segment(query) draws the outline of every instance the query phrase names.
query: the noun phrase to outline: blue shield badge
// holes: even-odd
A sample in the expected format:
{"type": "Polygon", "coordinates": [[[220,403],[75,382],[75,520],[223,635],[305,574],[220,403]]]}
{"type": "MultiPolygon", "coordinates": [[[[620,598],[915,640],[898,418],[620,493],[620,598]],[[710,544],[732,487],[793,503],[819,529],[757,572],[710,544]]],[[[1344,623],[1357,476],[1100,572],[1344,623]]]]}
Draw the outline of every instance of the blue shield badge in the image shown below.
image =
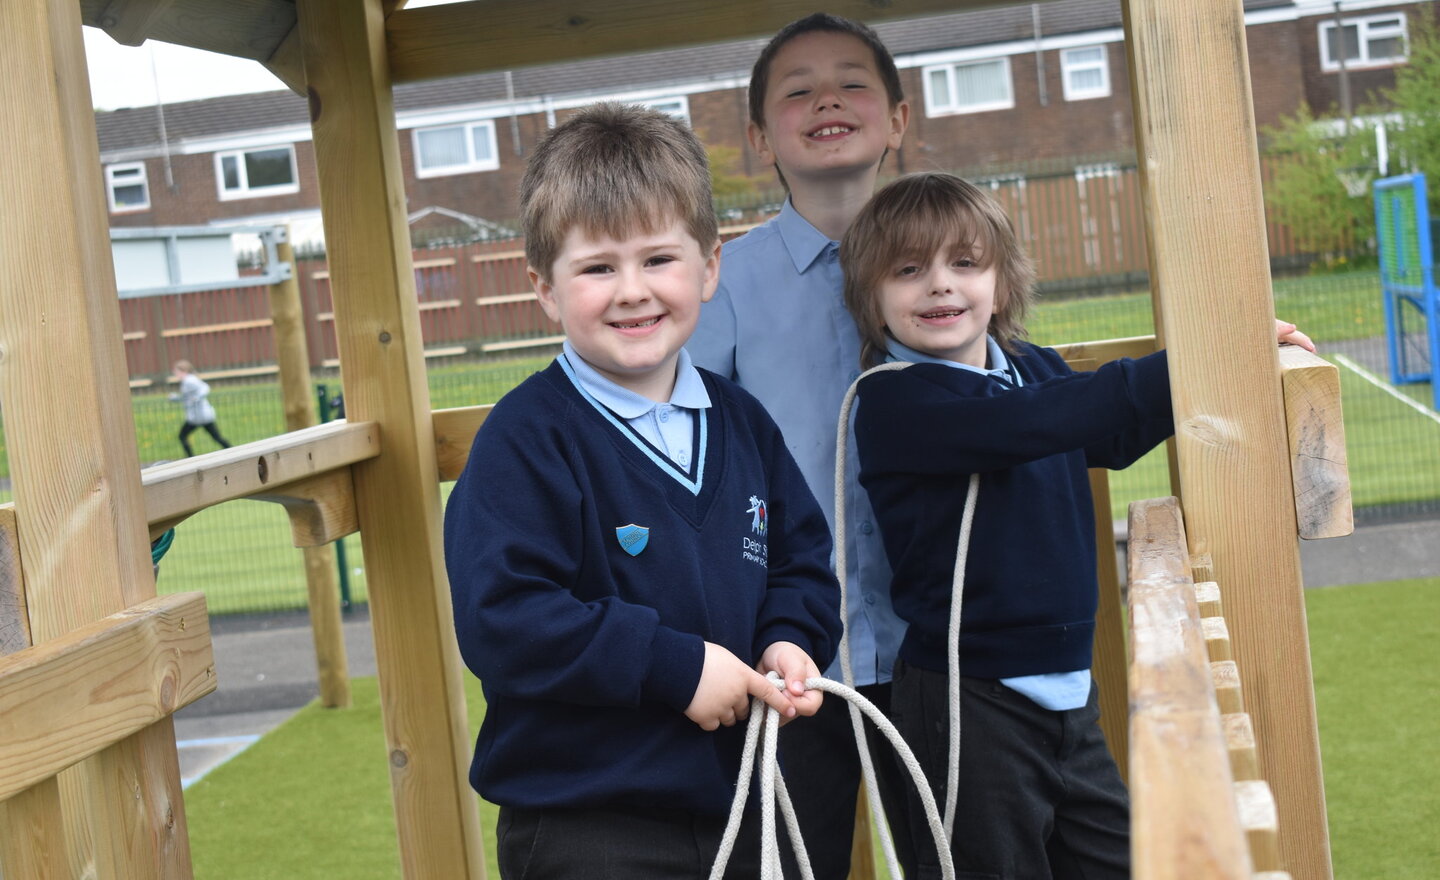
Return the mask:
{"type": "Polygon", "coordinates": [[[632,524],[615,528],[617,539],[622,549],[631,556],[637,556],[648,546],[649,528],[632,524]]]}

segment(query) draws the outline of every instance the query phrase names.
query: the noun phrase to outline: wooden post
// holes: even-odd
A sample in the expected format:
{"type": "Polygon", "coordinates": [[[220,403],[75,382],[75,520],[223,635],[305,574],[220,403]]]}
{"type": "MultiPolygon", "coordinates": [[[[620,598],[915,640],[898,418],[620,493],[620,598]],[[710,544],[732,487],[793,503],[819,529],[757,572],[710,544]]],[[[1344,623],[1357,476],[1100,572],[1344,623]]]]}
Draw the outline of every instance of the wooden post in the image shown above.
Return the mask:
{"type": "Polygon", "coordinates": [[[1125,644],[1124,605],[1121,592],[1112,514],[1108,470],[1090,469],[1089,476],[1094,506],[1097,556],[1097,576],[1099,592],[1093,648],[1093,673],[1098,688],[1101,714],[1100,723],[1111,755],[1123,780],[1129,780],[1129,693],[1127,681],[1127,657],[1125,644]]]}
{"type": "Polygon", "coordinates": [[[299,18],[330,267],[336,329],[348,418],[379,422],[383,446],[379,457],[352,467],[361,528],[403,874],[407,878],[483,878],[485,873],[477,800],[466,780],[471,754],[458,654],[440,544],[441,521],[436,455],[414,280],[380,0],[299,0],[299,18]]]}
{"type": "Polygon", "coordinates": [[[1153,278],[1160,294],[1163,337],[1169,350],[1182,489],[1192,557],[1204,576],[1226,585],[1226,612],[1259,746],[1261,772],[1275,787],[1286,868],[1299,880],[1331,877],[1328,836],[1282,398],[1280,388],[1264,216],[1242,6],[1236,1],[1197,3],[1190,0],[1124,0],[1126,37],[1153,278]]]}
{"type": "MultiPolygon", "coordinates": [[[[290,277],[271,286],[268,291],[287,432],[316,425],[315,399],[311,392],[309,357],[294,254],[287,231],[285,237],[276,243],[277,261],[291,267],[290,277]]],[[[315,649],[321,704],[328,708],[342,708],[352,705],[333,545],[325,545],[302,548],[308,593],[308,609],[315,649]]]]}
{"type": "MultiPolygon", "coordinates": [[[[9,44],[0,57],[0,126],[9,141],[0,159],[0,189],[7,199],[0,220],[0,388],[3,397],[31,639],[40,644],[155,595],[116,290],[107,229],[108,217],[81,33],[80,10],[73,0],[13,0],[0,4],[0,30],[9,44]]],[[[191,876],[173,726],[168,717],[67,771],[60,786],[43,782],[7,804],[7,820],[26,830],[5,840],[4,869],[10,877],[88,876],[145,880],[191,876]]]]}

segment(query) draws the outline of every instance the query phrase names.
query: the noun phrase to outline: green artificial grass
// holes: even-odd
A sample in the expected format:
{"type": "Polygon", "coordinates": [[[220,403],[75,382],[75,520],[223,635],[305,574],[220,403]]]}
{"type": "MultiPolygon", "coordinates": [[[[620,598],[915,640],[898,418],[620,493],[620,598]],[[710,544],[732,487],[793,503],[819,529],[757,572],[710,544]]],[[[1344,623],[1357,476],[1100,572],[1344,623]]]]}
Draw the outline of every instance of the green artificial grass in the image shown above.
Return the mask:
{"type": "MultiPolygon", "coordinates": [[[[1440,873],[1440,749],[1434,732],[1440,727],[1440,670],[1435,661],[1440,632],[1440,577],[1436,578],[1310,590],[1306,595],[1335,875],[1346,880],[1428,880],[1440,873]]],[[[376,684],[369,678],[352,682],[355,707],[348,710],[326,710],[312,705],[188,789],[186,801],[197,880],[302,880],[338,877],[383,880],[400,877],[376,684]]],[[[498,877],[493,854],[494,807],[481,803],[481,818],[491,876],[498,877]]],[[[466,690],[472,736],[484,710],[478,684],[467,676],[466,690]]]]}

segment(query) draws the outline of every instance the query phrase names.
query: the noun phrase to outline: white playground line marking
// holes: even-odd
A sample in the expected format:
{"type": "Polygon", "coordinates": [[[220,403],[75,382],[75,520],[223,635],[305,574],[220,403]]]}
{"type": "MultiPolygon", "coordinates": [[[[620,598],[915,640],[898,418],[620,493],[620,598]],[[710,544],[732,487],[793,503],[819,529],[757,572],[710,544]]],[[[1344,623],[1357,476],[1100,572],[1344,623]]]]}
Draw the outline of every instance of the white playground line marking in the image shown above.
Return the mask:
{"type": "Polygon", "coordinates": [[[195,776],[182,778],[182,790],[187,788],[212,770],[229,760],[249,746],[260,739],[260,735],[238,735],[182,740],[176,742],[177,751],[189,748],[198,748],[229,745],[240,746],[216,762],[205,768],[195,776]]]}
{"type": "Polygon", "coordinates": [[[1405,395],[1400,393],[1391,385],[1356,363],[1344,354],[1335,354],[1334,359],[1354,372],[1371,384],[1412,408],[1422,415],[1440,425],[1440,415],[1432,411],[1405,395]]]}

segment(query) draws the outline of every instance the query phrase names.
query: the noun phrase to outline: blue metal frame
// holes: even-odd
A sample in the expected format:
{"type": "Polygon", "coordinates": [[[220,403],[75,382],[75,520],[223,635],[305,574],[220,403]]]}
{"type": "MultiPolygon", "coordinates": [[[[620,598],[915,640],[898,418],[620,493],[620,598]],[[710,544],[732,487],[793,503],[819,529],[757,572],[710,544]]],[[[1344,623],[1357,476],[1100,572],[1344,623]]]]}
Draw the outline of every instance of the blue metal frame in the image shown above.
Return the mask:
{"type": "Polygon", "coordinates": [[[1429,381],[1432,386],[1432,406],[1440,412],[1440,295],[1435,282],[1434,248],[1425,174],[1418,173],[1377,180],[1374,185],[1374,202],[1389,355],[1390,381],[1397,385],[1429,381]],[[1428,350],[1428,362],[1423,369],[1409,363],[1404,345],[1406,304],[1424,316],[1428,350]],[[1412,191],[1418,265],[1409,264],[1403,243],[1398,241],[1404,215],[1408,207],[1397,195],[1402,190],[1412,191]],[[1387,254],[1387,247],[1398,247],[1398,253],[1387,254]],[[1392,235],[1384,235],[1388,218],[1392,235]]]}

